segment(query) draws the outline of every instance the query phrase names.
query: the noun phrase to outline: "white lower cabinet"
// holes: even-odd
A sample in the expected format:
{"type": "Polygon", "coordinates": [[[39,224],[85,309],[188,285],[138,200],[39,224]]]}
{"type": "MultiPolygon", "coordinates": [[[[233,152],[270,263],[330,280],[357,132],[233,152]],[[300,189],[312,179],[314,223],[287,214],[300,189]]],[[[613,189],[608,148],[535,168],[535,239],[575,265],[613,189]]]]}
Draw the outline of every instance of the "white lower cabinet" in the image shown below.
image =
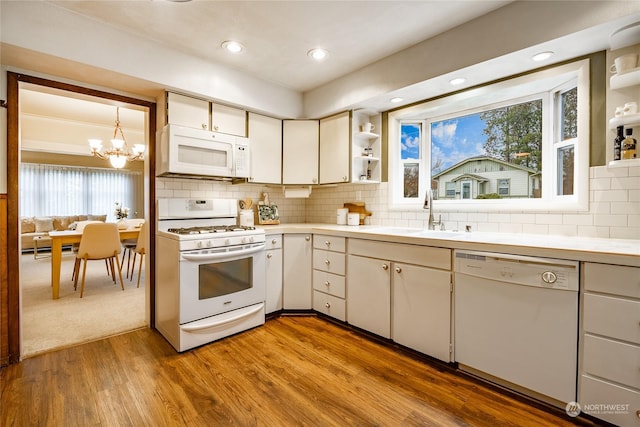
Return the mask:
{"type": "Polygon", "coordinates": [[[386,338],[390,338],[391,282],[391,273],[389,261],[348,254],[347,265],[347,320],[350,324],[386,338]]]}
{"type": "Polygon", "coordinates": [[[345,298],[346,294],[345,277],[345,238],[337,236],[318,235],[314,235],[313,268],[313,309],[342,321],[346,321],[346,305],[345,298]]]}
{"type": "Polygon", "coordinates": [[[582,282],[582,332],[580,354],[580,371],[578,393],[578,401],[583,412],[617,425],[624,426],[640,425],[640,327],[640,268],[594,263],[584,263],[582,282]]]}
{"type": "Polygon", "coordinates": [[[312,234],[285,234],[283,240],[283,309],[312,309],[312,234]]]}
{"type": "Polygon", "coordinates": [[[266,300],[266,314],[271,313],[283,309],[283,266],[282,243],[282,234],[266,236],[266,300]]]}
{"type": "Polygon", "coordinates": [[[348,247],[347,280],[347,321],[351,324],[423,353],[445,361],[450,361],[451,327],[451,251],[447,249],[354,239],[349,239],[348,247]]]}
{"type": "Polygon", "coordinates": [[[451,272],[399,263],[394,263],[393,270],[393,286],[392,333],[393,341],[428,355],[447,362],[451,361],[451,323],[451,272]]]}

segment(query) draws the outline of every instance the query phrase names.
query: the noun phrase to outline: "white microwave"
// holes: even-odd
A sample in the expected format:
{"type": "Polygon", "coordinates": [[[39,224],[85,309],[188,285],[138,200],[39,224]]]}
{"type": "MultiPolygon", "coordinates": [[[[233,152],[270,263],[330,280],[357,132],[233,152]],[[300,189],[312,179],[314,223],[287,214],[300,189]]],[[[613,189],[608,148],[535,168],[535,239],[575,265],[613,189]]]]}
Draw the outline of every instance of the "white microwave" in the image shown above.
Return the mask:
{"type": "Polygon", "coordinates": [[[156,153],[156,174],[160,176],[183,175],[190,175],[207,177],[240,178],[248,178],[250,174],[250,152],[249,139],[241,137],[198,129],[168,124],[162,130],[159,138],[156,153]]]}

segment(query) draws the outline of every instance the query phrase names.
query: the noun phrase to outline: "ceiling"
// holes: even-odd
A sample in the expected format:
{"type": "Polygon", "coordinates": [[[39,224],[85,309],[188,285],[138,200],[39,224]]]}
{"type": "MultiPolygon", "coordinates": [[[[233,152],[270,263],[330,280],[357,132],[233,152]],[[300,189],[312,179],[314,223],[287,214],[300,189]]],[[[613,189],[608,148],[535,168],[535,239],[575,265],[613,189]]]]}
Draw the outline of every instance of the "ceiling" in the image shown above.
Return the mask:
{"type": "Polygon", "coordinates": [[[302,92],[310,90],[512,2],[502,0],[462,1],[458,0],[394,1],[227,1],[205,0],[178,1],[158,0],[118,1],[87,1],[65,0],[50,3],[119,29],[201,58],[231,67],[268,81],[302,92]],[[314,62],[306,55],[309,49],[320,47],[329,51],[329,57],[320,63],[314,62]],[[241,54],[229,54],[220,45],[227,40],[239,41],[246,48],[241,54]]]}

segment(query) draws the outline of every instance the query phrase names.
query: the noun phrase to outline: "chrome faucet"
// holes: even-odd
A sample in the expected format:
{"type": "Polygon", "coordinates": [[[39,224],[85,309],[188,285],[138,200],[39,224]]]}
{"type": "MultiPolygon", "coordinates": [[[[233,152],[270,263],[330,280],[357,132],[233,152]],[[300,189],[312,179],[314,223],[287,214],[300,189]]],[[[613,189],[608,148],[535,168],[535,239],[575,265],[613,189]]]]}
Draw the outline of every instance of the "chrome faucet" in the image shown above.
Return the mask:
{"type": "Polygon", "coordinates": [[[424,202],[423,209],[429,209],[428,228],[430,230],[435,230],[435,225],[439,225],[441,230],[444,230],[444,223],[443,223],[440,215],[437,221],[434,219],[433,210],[433,197],[431,189],[427,189],[424,202]]]}

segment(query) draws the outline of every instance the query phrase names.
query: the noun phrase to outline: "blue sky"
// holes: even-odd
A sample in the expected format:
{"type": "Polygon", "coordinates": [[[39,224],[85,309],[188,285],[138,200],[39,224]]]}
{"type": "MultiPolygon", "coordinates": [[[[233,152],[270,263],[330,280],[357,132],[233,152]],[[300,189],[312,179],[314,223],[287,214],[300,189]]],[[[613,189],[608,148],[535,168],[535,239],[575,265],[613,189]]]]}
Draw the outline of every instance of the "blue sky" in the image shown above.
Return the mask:
{"type": "MultiPolygon", "coordinates": [[[[469,115],[432,123],[431,129],[432,145],[432,165],[439,159],[443,160],[441,171],[466,158],[484,154],[483,148],[486,138],[482,131],[486,125],[479,114],[469,115]]],[[[419,158],[419,124],[403,124],[401,132],[401,155],[402,159],[419,158]]]]}

